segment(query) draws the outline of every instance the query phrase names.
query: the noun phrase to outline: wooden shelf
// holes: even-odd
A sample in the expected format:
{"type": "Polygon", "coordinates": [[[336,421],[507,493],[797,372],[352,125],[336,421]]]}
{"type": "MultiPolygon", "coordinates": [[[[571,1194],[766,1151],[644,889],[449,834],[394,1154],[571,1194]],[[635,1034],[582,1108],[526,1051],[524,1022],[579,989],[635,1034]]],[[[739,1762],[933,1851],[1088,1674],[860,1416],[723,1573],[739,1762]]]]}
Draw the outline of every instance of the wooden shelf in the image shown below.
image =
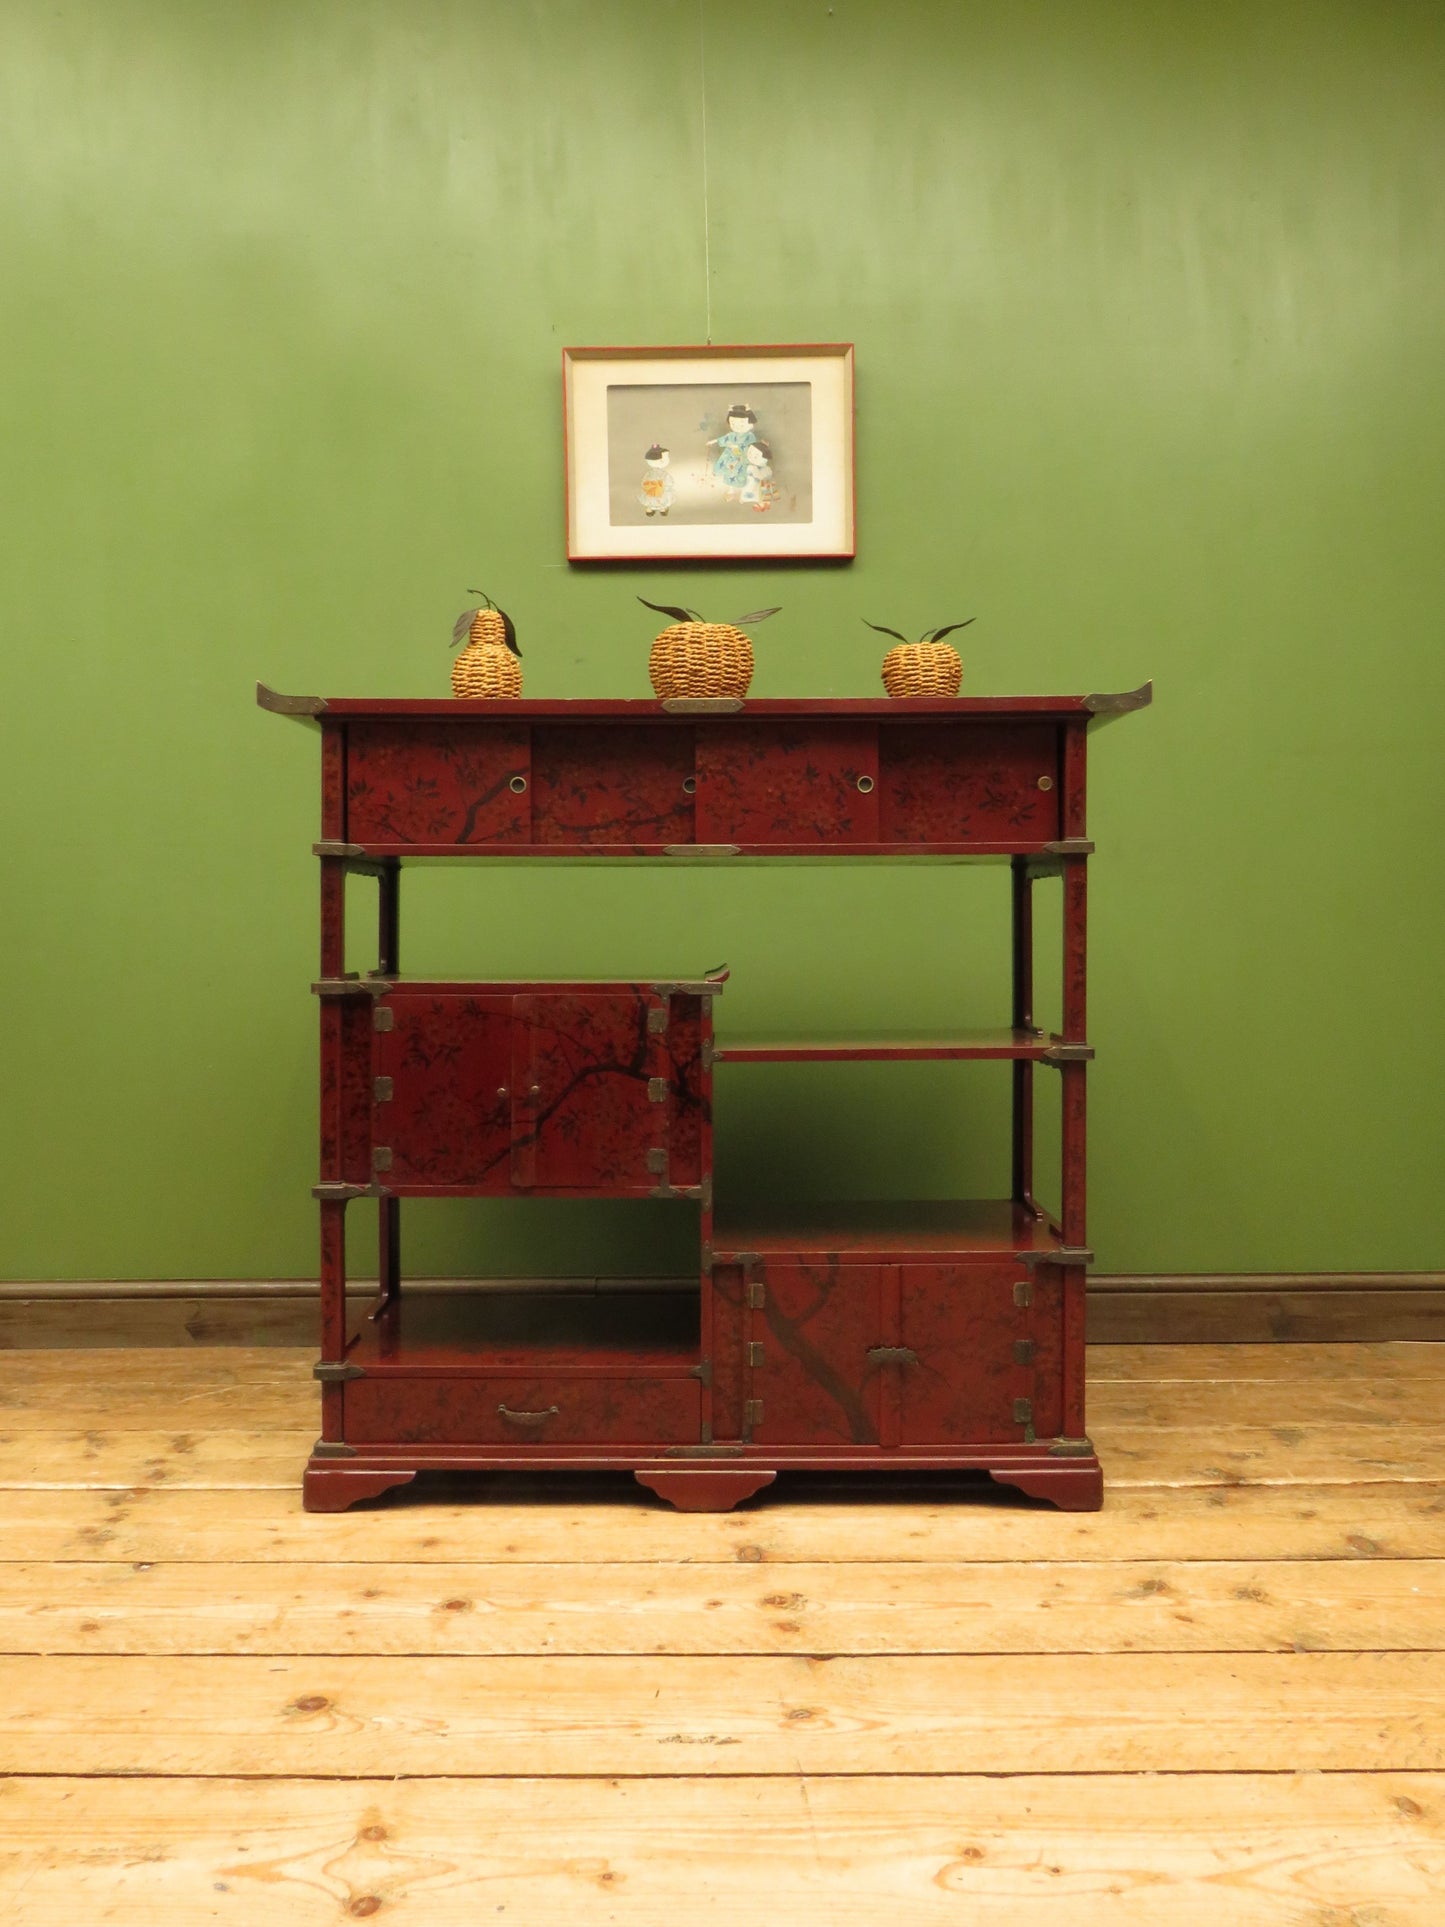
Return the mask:
{"type": "Polygon", "coordinates": [[[780,1037],[741,1038],[717,1042],[714,1062],[759,1063],[851,1061],[856,1060],[905,1061],[962,1059],[1046,1062],[1087,1061],[1095,1054],[1089,1044],[1067,1044],[1054,1033],[1002,1028],[940,1035],[936,1032],[894,1032],[888,1036],[780,1037]]]}
{"type": "Polygon", "coordinates": [[[666,1291],[564,1292],[531,1289],[521,1280],[512,1291],[409,1293],[391,1301],[374,1321],[368,1319],[348,1349],[346,1361],[367,1373],[529,1375],[550,1369],[565,1370],[571,1375],[685,1375],[695,1371],[700,1355],[700,1296],[697,1288],[666,1291]]]}
{"type": "Polygon", "coordinates": [[[713,1234],[714,1262],[732,1262],[743,1256],[770,1254],[880,1262],[931,1255],[955,1258],[1036,1257],[1059,1261],[1066,1250],[1052,1226],[1011,1200],[846,1201],[763,1204],[735,1217],[720,1217],[713,1234]]]}

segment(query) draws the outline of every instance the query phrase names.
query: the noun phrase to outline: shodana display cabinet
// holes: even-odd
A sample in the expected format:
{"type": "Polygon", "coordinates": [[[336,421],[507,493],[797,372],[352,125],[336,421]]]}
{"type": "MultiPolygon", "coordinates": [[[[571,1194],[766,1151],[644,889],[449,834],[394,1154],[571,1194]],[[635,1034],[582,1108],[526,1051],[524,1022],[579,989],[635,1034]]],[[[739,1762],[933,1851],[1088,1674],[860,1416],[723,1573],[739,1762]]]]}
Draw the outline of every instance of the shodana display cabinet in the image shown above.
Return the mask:
{"type": "Polygon", "coordinates": [[[1072,1510],[1100,1506],[1102,1473],[1085,1429],[1086,905],[1086,752],[1090,726],[1149,703],[1151,686],[1118,695],[931,700],[655,701],[323,700],[257,689],[260,705],[319,729],[322,784],[320,865],[321,1161],[321,1433],[303,1477],[307,1508],[337,1510],[434,1469],[624,1468],[674,1506],[725,1510],[791,1469],[974,1469],[1072,1510]],[[407,860],[732,862],[834,858],[996,862],[1012,872],[1012,1021],[1007,1029],[915,1037],[750,1043],[714,1033],[723,972],[684,981],[409,981],[399,973],[399,882],[407,860]],[[994,1200],[767,1208],[713,1190],[713,1083],[716,1064],[863,1059],[1001,1059],[1012,1066],[1012,1193],[994,1200]],[[402,1281],[400,1201],[440,1196],[692,1199],[698,1223],[698,1288],[561,1294],[533,1287],[408,1294],[402,1281]],[[1058,1032],[1034,1024],[1033,885],[1043,877],[1062,881],[1062,1021],[1058,1032]],[[349,1203],[379,1200],[379,1296],[358,1334],[347,1330],[345,1225],[349,1203]],[[1061,1159],[1057,1216],[1034,1196],[1034,1096],[1038,1066],[1059,1081],[1061,1159]],[[346,876],[356,871],[379,882],[378,967],[362,976],[345,970],[346,876]]]}

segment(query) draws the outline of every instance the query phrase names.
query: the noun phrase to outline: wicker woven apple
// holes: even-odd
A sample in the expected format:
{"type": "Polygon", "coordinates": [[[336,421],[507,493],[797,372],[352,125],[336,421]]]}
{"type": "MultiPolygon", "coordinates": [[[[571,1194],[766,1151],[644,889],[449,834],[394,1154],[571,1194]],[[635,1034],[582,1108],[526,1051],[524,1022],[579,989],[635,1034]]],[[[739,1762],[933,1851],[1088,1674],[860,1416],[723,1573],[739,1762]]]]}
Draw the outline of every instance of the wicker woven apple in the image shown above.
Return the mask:
{"type": "Polygon", "coordinates": [[[896,637],[899,645],[885,655],[882,665],[882,678],[890,698],[930,696],[957,697],[961,686],[962,664],[958,652],[941,639],[955,630],[969,625],[975,617],[929,630],[915,643],[910,643],[896,630],[864,621],[865,625],[881,633],[896,637]]]}
{"type": "Polygon", "coordinates": [[[457,698],[520,698],[522,691],[522,674],[514,625],[510,617],[495,606],[490,597],[484,597],[482,606],[463,611],[452,628],[452,645],[454,649],[464,636],[469,638],[453,665],[451,678],[453,693],[457,698]]]}
{"type": "Polygon", "coordinates": [[[754,669],[753,649],[743,625],[756,625],[778,611],[777,607],[755,611],[731,623],[706,622],[698,612],[679,607],[653,604],[639,597],[644,606],[675,620],[655,638],[649,660],[649,674],[655,693],[661,699],[690,698],[741,698],[746,694],[754,669]]]}

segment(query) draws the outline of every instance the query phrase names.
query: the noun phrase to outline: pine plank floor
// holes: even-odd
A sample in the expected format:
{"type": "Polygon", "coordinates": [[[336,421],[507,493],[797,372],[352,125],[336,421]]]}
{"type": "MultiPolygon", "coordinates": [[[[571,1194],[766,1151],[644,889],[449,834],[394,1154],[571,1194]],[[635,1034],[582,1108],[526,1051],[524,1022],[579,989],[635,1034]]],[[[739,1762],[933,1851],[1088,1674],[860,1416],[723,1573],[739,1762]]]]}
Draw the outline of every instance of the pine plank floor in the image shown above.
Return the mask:
{"type": "Polygon", "coordinates": [[[383,1922],[443,1927],[775,1922],[791,1927],[1016,1927],[1441,1927],[1445,1912],[1445,1345],[1095,1347],[1089,1424],[1107,1468],[1104,1512],[1065,1516],[988,1487],[794,1478],[732,1515],[674,1515],[619,1477],[443,1481],[337,1517],[302,1515],[296,1481],[316,1424],[309,1352],[260,1348],[0,1352],[0,1912],[6,1925],[383,1922]]]}

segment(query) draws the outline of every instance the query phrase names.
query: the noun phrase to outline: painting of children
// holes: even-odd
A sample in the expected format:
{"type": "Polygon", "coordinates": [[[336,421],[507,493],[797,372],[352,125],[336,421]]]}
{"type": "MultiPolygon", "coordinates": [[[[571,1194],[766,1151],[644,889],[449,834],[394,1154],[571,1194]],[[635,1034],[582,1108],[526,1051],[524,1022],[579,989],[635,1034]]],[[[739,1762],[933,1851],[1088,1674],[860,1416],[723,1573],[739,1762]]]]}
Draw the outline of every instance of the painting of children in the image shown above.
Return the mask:
{"type": "Polygon", "coordinates": [[[809,381],[760,381],[746,389],[714,383],[609,384],[606,390],[607,516],[611,527],[716,527],[811,523],[814,511],[813,392],[809,381]]]}
{"type": "Polygon", "coordinates": [[[639,500],[647,516],[667,516],[675,499],[675,483],[670,471],[670,451],[655,442],[646,451],[644,457],[644,471],[639,490],[639,500]]]}

